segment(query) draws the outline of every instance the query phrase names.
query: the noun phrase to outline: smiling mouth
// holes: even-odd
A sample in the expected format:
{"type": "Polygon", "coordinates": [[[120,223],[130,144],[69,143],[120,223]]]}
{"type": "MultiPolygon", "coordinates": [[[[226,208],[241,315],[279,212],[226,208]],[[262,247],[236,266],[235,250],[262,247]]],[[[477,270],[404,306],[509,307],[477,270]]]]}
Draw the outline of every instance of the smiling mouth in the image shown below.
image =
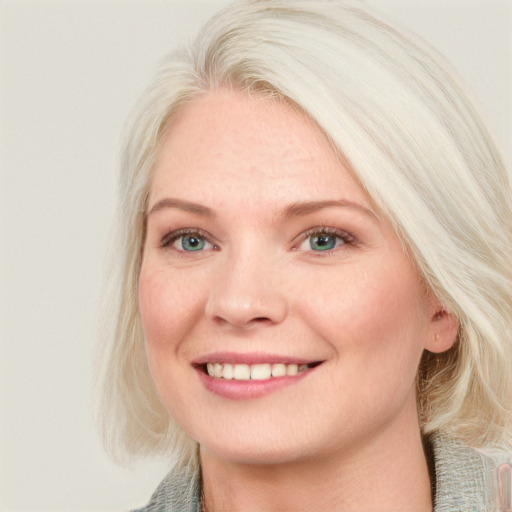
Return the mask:
{"type": "Polygon", "coordinates": [[[289,376],[295,376],[319,365],[321,361],[306,364],[302,364],[290,363],[292,364],[280,363],[242,364],[220,363],[208,363],[199,365],[199,368],[207,375],[214,379],[245,381],[254,380],[252,381],[265,380],[289,376]]]}

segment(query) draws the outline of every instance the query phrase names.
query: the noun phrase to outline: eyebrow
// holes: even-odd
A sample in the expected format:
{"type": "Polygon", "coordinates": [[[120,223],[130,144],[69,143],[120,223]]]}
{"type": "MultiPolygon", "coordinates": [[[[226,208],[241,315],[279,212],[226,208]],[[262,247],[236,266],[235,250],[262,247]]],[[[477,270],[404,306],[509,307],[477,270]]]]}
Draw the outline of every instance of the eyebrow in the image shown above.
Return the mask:
{"type": "Polygon", "coordinates": [[[305,215],[312,213],[319,210],[335,207],[350,207],[358,210],[367,215],[371,215],[373,217],[378,219],[378,217],[374,211],[369,207],[357,202],[341,199],[343,200],[334,200],[312,201],[291,204],[285,209],[283,217],[287,218],[305,215]]]}
{"type": "MultiPolygon", "coordinates": [[[[333,200],[311,201],[290,204],[285,209],[282,217],[286,219],[293,217],[306,215],[323,209],[337,207],[349,207],[354,208],[365,214],[379,219],[372,209],[357,202],[341,199],[343,200],[333,200]]],[[[147,217],[156,212],[168,208],[174,208],[189,212],[206,217],[215,217],[214,211],[210,208],[200,204],[175,198],[164,198],[153,205],[149,211],[147,217]]]]}
{"type": "Polygon", "coordinates": [[[203,216],[208,217],[214,217],[215,215],[212,209],[197,203],[173,198],[164,198],[153,205],[149,211],[147,217],[156,212],[166,208],[174,208],[193,213],[203,216]]]}

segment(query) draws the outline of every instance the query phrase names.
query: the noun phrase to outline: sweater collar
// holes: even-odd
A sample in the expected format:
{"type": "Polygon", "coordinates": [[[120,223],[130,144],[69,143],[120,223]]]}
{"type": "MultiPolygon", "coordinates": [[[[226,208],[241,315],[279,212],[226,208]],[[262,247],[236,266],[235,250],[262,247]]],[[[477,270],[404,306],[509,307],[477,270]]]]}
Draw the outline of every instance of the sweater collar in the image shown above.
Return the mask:
{"type": "MultiPolygon", "coordinates": [[[[495,468],[492,460],[469,446],[441,434],[435,434],[428,438],[433,460],[433,468],[435,476],[434,512],[477,512],[495,510],[495,505],[493,501],[493,476],[495,468]]],[[[201,512],[201,483],[199,471],[175,471],[170,472],[159,486],[146,506],[132,512],[201,512]]]]}

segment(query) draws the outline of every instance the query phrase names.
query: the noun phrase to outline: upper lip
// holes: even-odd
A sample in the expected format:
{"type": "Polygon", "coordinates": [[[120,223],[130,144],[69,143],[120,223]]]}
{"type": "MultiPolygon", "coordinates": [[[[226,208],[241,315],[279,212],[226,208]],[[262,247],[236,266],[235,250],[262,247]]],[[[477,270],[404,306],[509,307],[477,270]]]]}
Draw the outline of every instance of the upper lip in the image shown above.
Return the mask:
{"type": "Polygon", "coordinates": [[[197,358],[192,361],[192,365],[203,365],[207,363],[221,363],[242,364],[246,364],[250,365],[255,364],[271,364],[275,363],[294,364],[309,364],[321,361],[313,359],[307,359],[286,355],[262,353],[213,352],[197,358]]]}

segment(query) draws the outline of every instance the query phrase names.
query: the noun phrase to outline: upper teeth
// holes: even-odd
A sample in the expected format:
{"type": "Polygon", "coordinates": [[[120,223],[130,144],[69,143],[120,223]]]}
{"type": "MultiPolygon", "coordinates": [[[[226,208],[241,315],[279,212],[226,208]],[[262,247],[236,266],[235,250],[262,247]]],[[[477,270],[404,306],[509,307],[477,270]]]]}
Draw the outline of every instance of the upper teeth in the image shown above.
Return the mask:
{"type": "Polygon", "coordinates": [[[237,380],[264,380],[273,377],[293,376],[308,369],[308,364],[286,364],[282,363],[266,364],[256,364],[252,365],[244,364],[214,363],[207,363],[207,371],[210,376],[216,378],[232,379],[237,380]]]}

